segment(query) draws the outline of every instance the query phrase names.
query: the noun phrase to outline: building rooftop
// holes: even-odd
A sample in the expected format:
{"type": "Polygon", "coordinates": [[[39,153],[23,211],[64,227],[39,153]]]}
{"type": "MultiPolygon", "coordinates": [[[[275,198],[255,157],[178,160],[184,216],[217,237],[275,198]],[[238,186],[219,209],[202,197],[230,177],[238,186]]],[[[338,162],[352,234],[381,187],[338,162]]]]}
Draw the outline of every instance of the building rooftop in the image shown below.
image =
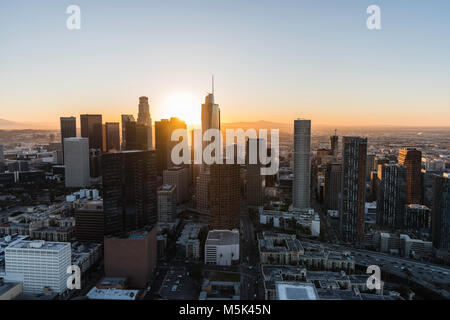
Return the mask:
{"type": "Polygon", "coordinates": [[[45,250],[58,251],[67,246],[70,248],[70,243],[66,242],[50,242],[42,240],[25,240],[17,242],[16,242],[9,245],[6,249],[6,250],[14,248],[15,249],[26,249],[45,250]]]}
{"type": "Polygon", "coordinates": [[[228,230],[213,230],[208,233],[207,239],[205,245],[230,245],[239,244],[239,231],[235,230],[232,231],[228,230]]]}
{"type": "Polygon", "coordinates": [[[137,300],[140,292],[139,290],[133,290],[111,289],[99,289],[95,287],[88,292],[87,296],[89,299],[98,300],[137,300]]]}
{"type": "Polygon", "coordinates": [[[314,284],[309,283],[295,282],[276,282],[276,288],[277,296],[279,300],[319,300],[318,294],[314,284]]]}
{"type": "Polygon", "coordinates": [[[162,185],[158,191],[170,191],[176,188],[176,186],[169,184],[165,184],[163,185],[162,185]]]}

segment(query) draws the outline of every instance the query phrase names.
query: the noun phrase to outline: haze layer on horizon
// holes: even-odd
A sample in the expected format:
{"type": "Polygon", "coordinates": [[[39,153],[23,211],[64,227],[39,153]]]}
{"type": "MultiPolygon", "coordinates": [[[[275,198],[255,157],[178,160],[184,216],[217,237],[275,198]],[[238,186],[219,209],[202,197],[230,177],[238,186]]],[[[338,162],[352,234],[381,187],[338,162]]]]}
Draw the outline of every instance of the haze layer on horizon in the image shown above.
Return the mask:
{"type": "Polygon", "coordinates": [[[288,124],[298,117],[311,119],[314,123],[327,126],[447,126],[450,113],[450,45],[448,39],[450,35],[450,2],[443,0],[425,1],[376,1],[381,8],[382,30],[370,32],[366,26],[366,8],[375,1],[357,0],[287,1],[127,1],[120,2],[79,0],[75,3],[81,7],[81,30],[66,29],[66,9],[73,1],[30,1],[17,0],[0,2],[0,37],[2,44],[0,55],[0,118],[18,122],[57,124],[60,116],[77,116],[83,113],[102,113],[104,121],[120,121],[120,114],[137,114],[138,96],[149,96],[153,121],[173,116],[193,115],[187,122],[191,124],[200,122],[200,106],[207,92],[211,91],[211,73],[215,75],[215,98],[220,107],[223,122],[267,120],[288,124]],[[169,99],[174,96],[186,97],[177,100],[180,106],[171,109],[169,99]]]}

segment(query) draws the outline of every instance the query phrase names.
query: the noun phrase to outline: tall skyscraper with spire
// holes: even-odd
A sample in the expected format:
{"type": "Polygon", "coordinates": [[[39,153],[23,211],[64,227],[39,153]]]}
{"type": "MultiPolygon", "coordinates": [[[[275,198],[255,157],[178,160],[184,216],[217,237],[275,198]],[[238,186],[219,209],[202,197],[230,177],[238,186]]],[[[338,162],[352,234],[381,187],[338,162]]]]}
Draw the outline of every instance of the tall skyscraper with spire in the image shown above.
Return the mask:
{"type": "MultiPolygon", "coordinates": [[[[211,129],[217,129],[220,131],[221,127],[220,124],[220,109],[218,104],[215,104],[214,97],[214,78],[212,78],[212,93],[209,93],[205,98],[205,102],[201,108],[202,132],[202,137],[206,130],[211,129]]],[[[209,203],[208,196],[209,192],[210,174],[210,169],[208,165],[202,164],[198,178],[197,176],[196,191],[196,195],[197,209],[204,212],[209,212],[209,203]]],[[[202,143],[202,152],[209,143],[204,141],[202,143]]]]}
{"type": "Polygon", "coordinates": [[[153,150],[152,128],[152,122],[149,107],[148,97],[144,96],[140,97],[139,98],[139,107],[138,118],[137,122],[140,123],[145,124],[147,127],[147,138],[148,150],[153,150]]]}
{"type": "MultiPolygon", "coordinates": [[[[212,78],[212,93],[208,94],[205,98],[205,102],[202,106],[201,112],[202,130],[202,136],[206,130],[211,129],[216,129],[221,130],[220,121],[220,109],[218,104],[215,104],[214,97],[214,78],[212,78]]],[[[202,151],[206,146],[208,142],[203,142],[203,146],[202,151]]]]}

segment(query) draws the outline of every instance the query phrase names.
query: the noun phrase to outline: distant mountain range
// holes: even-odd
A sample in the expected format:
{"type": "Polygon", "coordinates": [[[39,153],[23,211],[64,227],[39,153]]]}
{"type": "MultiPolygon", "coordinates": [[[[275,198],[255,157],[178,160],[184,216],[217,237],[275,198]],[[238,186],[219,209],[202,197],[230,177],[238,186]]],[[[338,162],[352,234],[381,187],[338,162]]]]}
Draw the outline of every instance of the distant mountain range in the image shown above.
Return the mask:
{"type": "Polygon", "coordinates": [[[263,120],[258,120],[260,121],[252,122],[244,122],[222,123],[221,125],[222,129],[237,129],[242,128],[240,129],[246,130],[250,128],[252,128],[256,130],[263,129],[279,129],[281,133],[282,132],[292,132],[293,130],[293,124],[289,123],[280,123],[267,121],[263,120]]]}
{"type": "MultiPolygon", "coordinates": [[[[246,130],[252,128],[257,130],[262,129],[279,129],[281,133],[289,134],[293,133],[293,121],[290,123],[281,123],[262,120],[257,120],[259,121],[247,122],[243,121],[239,122],[221,123],[222,129],[241,129],[246,130]]],[[[22,130],[26,129],[37,130],[59,130],[59,124],[50,122],[47,123],[43,122],[17,122],[4,119],[0,119],[0,130],[22,130]]],[[[383,126],[360,126],[338,126],[340,131],[347,129],[350,130],[382,130],[391,129],[404,130],[419,129],[419,127],[415,127],[389,126],[391,125],[383,126]]],[[[313,130],[334,130],[335,126],[320,124],[312,121],[313,130]]],[[[450,127],[421,127],[420,130],[443,130],[448,131],[450,127]]],[[[189,125],[188,129],[199,128],[202,126],[200,125],[189,125]]]]}
{"type": "Polygon", "coordinates": [[[29,122],[23,122],[25,123],[16,122],[4,119],[0,119],[0,130],[15,130],[13,129],[20,130],[28,129],[45,130],[50,130],[57,129],[57,127],[52,123],[47,123],[35,122],[37,123],[29,122]]]}

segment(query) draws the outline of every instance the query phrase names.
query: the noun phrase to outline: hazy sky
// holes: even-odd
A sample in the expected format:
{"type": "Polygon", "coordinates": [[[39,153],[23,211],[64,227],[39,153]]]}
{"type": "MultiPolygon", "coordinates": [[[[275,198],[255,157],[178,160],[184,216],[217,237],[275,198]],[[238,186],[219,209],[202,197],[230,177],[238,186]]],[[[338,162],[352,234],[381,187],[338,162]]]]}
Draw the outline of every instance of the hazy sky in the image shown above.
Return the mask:
{"type": "Polygon", "coordinates": [[[0,118],[16,121],[58,123],[60,116],[76,115],[78,123],[80,113],[102,113],[105,121],[119,121],[121,113],[137,114],[138,96],[145,95],[150,97],[152,119],[157,121],[162,117],[179,116],[191,123],[200,120],[200,105],[211,86],[211,74],[215,75],[216,102],[220,104],[223,122],[264,120],[290,122],[299,117],[312,119],[314,124],[351,125],[450,125],[450,1],[446,0],[304,0],[287,1],[241,0],[124,1],[102,0],[42,0],[36,1],[0,0],[0,118]],[[372,4],[380,5],[382,30],[371,31],[366,28],[366,8],[372,4]],[[73,3],[81,7],[81,30],[66,29],[66,8],[73,3]]]}

